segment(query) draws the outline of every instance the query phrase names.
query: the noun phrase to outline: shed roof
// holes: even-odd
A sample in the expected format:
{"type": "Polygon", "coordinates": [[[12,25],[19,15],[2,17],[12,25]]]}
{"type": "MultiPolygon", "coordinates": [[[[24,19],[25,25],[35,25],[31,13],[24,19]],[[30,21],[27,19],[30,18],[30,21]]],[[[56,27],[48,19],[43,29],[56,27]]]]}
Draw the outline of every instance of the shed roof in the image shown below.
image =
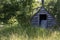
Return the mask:
{"type": "Polygon", "coordinates": [[[47,10],[47,9],[43,7],[39,7],[41,8],[32,16],[31,21],[35,15],[41,11],[42,8],[43,11],[43,9],[55,19],[55,17],[50,14],[47,10]]]}

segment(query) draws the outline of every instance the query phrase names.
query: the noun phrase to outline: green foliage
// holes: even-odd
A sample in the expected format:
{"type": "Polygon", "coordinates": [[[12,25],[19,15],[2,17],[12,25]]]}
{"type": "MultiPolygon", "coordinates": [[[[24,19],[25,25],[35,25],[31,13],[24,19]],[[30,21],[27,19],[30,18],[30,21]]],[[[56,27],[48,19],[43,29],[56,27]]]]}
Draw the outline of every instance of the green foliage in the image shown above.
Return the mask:
{"type": "MultiPolygon", "coordinates": [[[[54,40],[55,40],[55,38],[56,38],[57,40],[60,39],[60,32],[59,31],[60,30],[60,27],[58,25],[56,25],[50,29],[49,27],[48,29],[44,29],[39,27],[33,27],[29,23],[31,16],[30,14],[33,11],[32,9],[36,8],[41,6],[41,3],[40,4],[37,2],[34,1],[34,0],[0,0],[0,22],[2,22],[2,25],[3,23],[6,23],[6,25],[4,25],[0,28],[0,40],[4,40],[5,39],[5,40],[11,40],[11,39],[9,39],[12,34],[13,37],[15,37],[15,38],[13,39],[14,40],[16,37],[14,36],[14,33],[15,35],[18,35],[17,39],[19,37],[19,40],[20,40],[20,36],[22,36],[23,35],[26,38],[26,37],[29,38],[27,40],[30,40],[30,38],[34,38],[34,37],[37,38],[38,37],[38,38],[41,38],[42,37],[42,40],[44,40],[45,37],[47,39],[49,37],[49,39],[52,37],[52,38],[54,38],[54,40]],[[54,35],[55,37],[53,37],[54,35]],[[10,24],[12,24],[10,25],[10,24]],[[54,32],[56,32],[54,33],[54,32]],[[51,35],[53,35],[51,36],[51,35]],[[56,37],[57,36],[57,38],[56,37]],[[57,39],[57,38],[59,38],[57,39]],[[17,25],[16,25],[17,24],[17,25]],[[56,35],[56,36],[55,35],[56,35]]],[[[51,13],[54,16],[57,15],[56,21],[57,20],[57,24],[59,24],[60,25],[60,0],[45,0],[45,5],[44,4],[45,8],[49,11],[49,13],[51,13]]],[[[1,26],[1,25],[0,25],[1,26]]],[[[12,37],[11,37],[12,38],[12,37]]],[[[31,39],[32,40],[32,39],[31,39]]],[[[39,39],[40,40],[40,39],[39,39]]]]}
{"type": "MultiPolygon", "coordinates": [[[[53,29],[44,29],[40,27],[33,27],[33,26],[31,26],[28,24],[29,26],[26,26],[26,25],[22,26],[20,24],[16,26],[12,26],[10,27],[10,26],[9,27],[5,27],[5,24],[4,27],[3,27],[4,29],[2,29],[0,28],[1,30],[0,30],[0,40],[12,40],[12,39],[18,39],[19,38],[19,40],[20,40],[21,36],[24,39],[24,37],[26,38],[26,37],[31,40],[31,38],[33,38],[33,40],[34,40],[34,38],[38,38],[36,40],[40,38],[43,38],[41,40],[46,38],[46,39],[48,38],[49,40],[54,39],[56,38],[57,39],[58,38],[58,39],[60,38],[60,33],[59,30],[53,30],[53,29]],[[11,38],[11,37],[13,37],[11,38]],[[51,38],[51,37],[53,37],[51,38]],[[3,38],[5,38],[3,39],[3,38]],[[5,27],[5,28],[4,27],[5,27]],[[17,37],[16,37],[17,36],[17,37]],[[22,36],[23,36],[23,37],[22,36]],[[15,37],[15,38],[14,37],[15,37]]],[[[22,40],[22,39],[21,40],[22,40]]]]}
{"type": "MultiPolygon", "coordinates": [[[[34,11],[35,12],[33,9],[37,8],[37,7],[41,7],[41,2],[38,1],[35,1],[35,0],[0,0],[0,22],[2,22],[8,24],[10,22],[11,23],[11,20],[10,20],[12,17],[15,17],[16,20],[21,24],[29,22],[32,14],[30,13],[34,11]],[[9,21],[10,20],[10,21],[9,21]]],[[[45,0],[45,4],[44,5],[46,9],[49,11],[49,13],[51,13],[54,16],[57,15],[56,19],[59,25],[60,25],[60,8],[59,8],[60,7],[59,4],[60,4],[60,1],[59,0],[45,0]]]]}
{"type": "Polygon", "coordinates": [[[43,35],[44,33],[44,36],[48,37],[46,36],[50,36],[49,32],[50,34],[50,31],[42,28],[37,28],[39,27],[35,28],[37,27],[28,26],[24,26],[16,25],[18,26],[7,27],[1,30],[0,31],[0,37],[3,36],[8,36],[9,38],[9,34],[10,36],[13,32],[13,34],[17,33],[19,36],[20,34],[20,36],[25,34],[26,35],[27,33],[28,37],[37,37],[38,35],[42,37],[43,37],[43,35]]]}
{"type": "Polygon", "coordinates": [[[8,20],[11,19],[11,17],[16,17],[18,20],[21,20],[22,19],[22,24],[25,18],[26,18],[26,16],[28,17],[26,14],[29,13],[32,10],[32,2],[33,2],[33,0],[30,1],[30,0],[19,0],[18,2],[17,0],[9,0],[8,2],[7,0],[3,0],[1,2],[0,5],[2,5],[0,6],[0,14],[2,14],[0,15],[1,17],[0,17],[0,22],[8,23],[8,20]],[[19,14],[16,13],[17,11],[19,11],[19,14]],[[20,19],[18,19],[18,17],[21,17],[20,19]],[[1,15],[2,15],[2,16],[1,15]]]}

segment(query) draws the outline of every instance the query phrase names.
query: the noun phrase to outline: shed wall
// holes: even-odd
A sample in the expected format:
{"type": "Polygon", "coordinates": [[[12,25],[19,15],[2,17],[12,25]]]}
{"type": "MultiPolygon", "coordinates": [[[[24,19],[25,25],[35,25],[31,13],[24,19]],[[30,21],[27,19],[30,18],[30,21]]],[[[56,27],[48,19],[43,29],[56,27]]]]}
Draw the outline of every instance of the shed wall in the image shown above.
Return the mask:
{"type": "Polygon", "coordinates": [[[40,26],[38,25],[40,25],[39,23],[40,19],[39,21],[39,15],[42,14],[46,14],[47,16],[47,24],[46,22],[47,26],[48,27],[53,26],[55,23],[55,19],[43,8],[41,8],[41,10],[33,16],[32,21],[31,19],[31,24],[34,25],[40,26]]]}

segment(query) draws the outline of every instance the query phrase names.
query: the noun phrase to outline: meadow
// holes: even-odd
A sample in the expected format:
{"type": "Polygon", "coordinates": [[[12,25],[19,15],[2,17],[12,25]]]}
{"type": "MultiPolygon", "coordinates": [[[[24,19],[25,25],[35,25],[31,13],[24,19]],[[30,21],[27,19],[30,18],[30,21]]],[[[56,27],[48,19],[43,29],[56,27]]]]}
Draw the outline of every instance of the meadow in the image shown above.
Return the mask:
{"type": "Polygon", "coordinates": [[[0,28],[0,40],[60,40],[60,31],[56,29],[49,29],[38,27],[29,26],[28,24],[28,26],[24,25],[25,26],[18,25],[14,26],[4,25],[4,26],[0,28]]]}

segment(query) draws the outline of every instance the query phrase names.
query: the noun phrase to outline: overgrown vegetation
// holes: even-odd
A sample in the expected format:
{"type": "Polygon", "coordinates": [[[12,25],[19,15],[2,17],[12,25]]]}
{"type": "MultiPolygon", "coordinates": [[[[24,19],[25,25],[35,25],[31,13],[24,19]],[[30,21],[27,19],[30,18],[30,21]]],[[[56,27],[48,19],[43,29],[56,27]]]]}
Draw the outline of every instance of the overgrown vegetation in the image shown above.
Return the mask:
{"type": "Polygon", "coordinates": [[[59,40],[60,38],[60,34],[59,30],[54,29],[56,30],[50,29],[45,29],[38,27],[26,26],[17,25],[15,26],[11,26],[10,28],[10,26],[0,30],[0,40],[53,40],[51,39],[55,40],[59,40]]]}
{"type": "Polygon", "coordinates": [[[55,25],[54,27],[48,28],[47,29],[41,28],[41,27],[34,27],[30,25],[30,19],[31,19],[31,17],[33,16],[33,14],[36,14],[34,13],[36,10],[38,10],[37,8],[39,7],[41,7],[41,2],[38,1],[35,1],[35,0],[0,0],[0,40],[60,40],[60,28],[59,25],[60,25],[60,0],[45,0],[45,3],[44,6],[45,6],[45,8],[49,11],[49,13],[51,13],[52,15],[55,16],[55,18],[57,23],[57,25],[55,25]],[[35,10],[35,8],[37,9],[35,10]],[[32,14],[33,11],[33,14],[32,14]],[[33,9],[34,9],[34,10],[33,9]],[[35,10],[35,11],[34,10],[35,10]]]}

